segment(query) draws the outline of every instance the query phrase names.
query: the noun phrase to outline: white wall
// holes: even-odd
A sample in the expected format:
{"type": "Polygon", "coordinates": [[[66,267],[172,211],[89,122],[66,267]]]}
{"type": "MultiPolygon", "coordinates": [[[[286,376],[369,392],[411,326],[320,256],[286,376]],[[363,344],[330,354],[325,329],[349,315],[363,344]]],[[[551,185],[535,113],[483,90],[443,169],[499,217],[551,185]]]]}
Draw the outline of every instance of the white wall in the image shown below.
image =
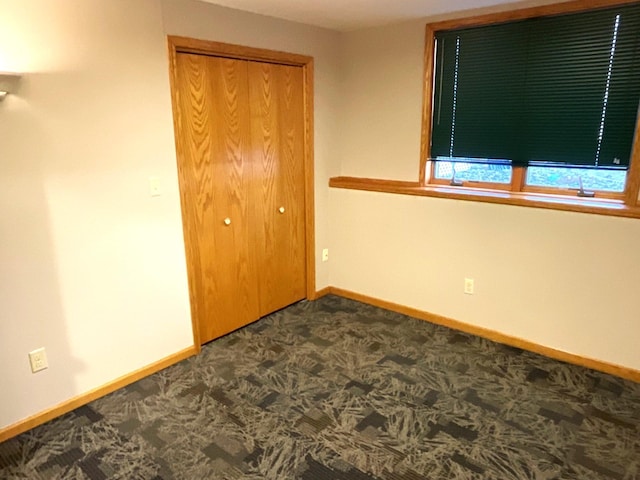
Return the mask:
{"type": "MultiPolygon", "coordinates": [[[[572,353],[640,369],[640,326],[636,294],[640,283],[640,220],[442,199],[331,189],[332,267],[330,281],[332,285],[484,327],[572,353]],[[463,277],[475,278],[476,295],[463,295],[463,277]]],[[[345,109],[342,113],[342,175],[417,181],[421,123],[424,20],[348,33],[343,36],[345,109]]]]}
{"type": "Polygon", "coordinates": [[[345,34],[186,0],[0,0],[0,70],[25,72],[20,91],[0,103],[0,429],[190,346],[192,341],[169,91],[166,33],[312,55],[315,59],[316,251],[331,247],[331,262],[317,262],[317,288],[331,284],[480,325],[568,351],[640,369],[640,359],[634,340],[640,337],[633,296],[638,280],[640,253],[634,242],[640,233],[639,221],[513,207],[329,189],[328,178],[340,174],[415,180],[417,174],[420,124],[423,21],[345,34]],[[51,368],[35,375],[28,370],[27,351],[46,346],[51,368]],[[153,198],[148,195],[148,176],[160,177],[164,194],[153,198]],[[472,297],[461,294],[463,276],[475,277],[477,294],[472,297]]]}
{"type": "MultiPolygon", "coordinates": [[[[0,429],[190,346],[192,341],[170,98],[166,33],[314,55],[316,59],[316,238],[320,249],[330,243],[327,229],[328,177],[339,172],[335,143],[338,100],[338,33],[192,1],[132,0],[0,0],[0,70],[25,72],[21,89],[0,104],[0,379],[0,429]],[[35,375],[30,372],[26,353],[43,345],[47,350],[50,368],[35,375]],[[148,193],[148,177],[160,177],[163,195],[151,198],[148,193]]],[[[317,272],[318,288],[328,285],[328,264],[321,264],[317,272]]]]}
{"type": "Polygon", "coordinates": [[[24,71],[21,89],[0,104],[0,384],[0,428],[138,369],[192,345],[192,338],[176,171],[166,49],[159,3],[153,0],[55,0],[1,0],[0,5],[0,70],[24,71]],[[26,353],[40,346],[47,349],[50,368],[34,375],[30,371],[26,353]],[[164,195],[152,199],[148,194],[148,176],[160,177],[164,195]]]}

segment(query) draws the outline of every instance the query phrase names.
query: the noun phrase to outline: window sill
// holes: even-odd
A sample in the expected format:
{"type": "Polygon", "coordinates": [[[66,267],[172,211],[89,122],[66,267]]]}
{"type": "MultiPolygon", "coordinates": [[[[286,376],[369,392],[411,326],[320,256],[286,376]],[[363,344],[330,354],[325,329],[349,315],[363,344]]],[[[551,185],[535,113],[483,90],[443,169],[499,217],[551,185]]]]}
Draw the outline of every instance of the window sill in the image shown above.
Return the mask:
{"type": "Polygon", "coordinates": [[[530,207],[632,218],[640,218],[640,207],[629,206],[618,200],[570,197],[557,195],[521,192],[510,192],[495,190],[465,187],[456,187],[433,185],[422,186],[417,182],[385,180],[355,177],[332,177],[329,183],[329,187],[358,190],[453,199],[530,207]]]}

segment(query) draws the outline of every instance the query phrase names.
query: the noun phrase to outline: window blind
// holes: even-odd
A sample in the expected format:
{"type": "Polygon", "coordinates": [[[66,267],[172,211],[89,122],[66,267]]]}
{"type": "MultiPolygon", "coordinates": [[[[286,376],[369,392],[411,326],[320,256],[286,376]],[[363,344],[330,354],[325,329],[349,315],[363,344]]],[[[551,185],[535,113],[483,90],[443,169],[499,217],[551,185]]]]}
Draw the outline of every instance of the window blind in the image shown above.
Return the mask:
{"type": "Polygon", "coordinates": [[[640,3],[613,8],[436,33],[436,55],[431,155],[432,159],[475,161],[490,163],[510,161],[514,165],[538,164],[606,168],[626,168],[629,164],[640,95],[640,3]]]}

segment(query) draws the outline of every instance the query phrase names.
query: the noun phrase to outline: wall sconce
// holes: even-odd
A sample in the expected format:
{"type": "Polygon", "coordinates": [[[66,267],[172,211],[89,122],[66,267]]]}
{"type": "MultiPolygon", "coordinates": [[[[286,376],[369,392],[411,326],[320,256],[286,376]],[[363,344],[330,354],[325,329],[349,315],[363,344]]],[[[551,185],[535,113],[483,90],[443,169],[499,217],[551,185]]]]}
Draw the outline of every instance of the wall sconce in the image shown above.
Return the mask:
{"type": "Polygon", "coordinates": [[[19,74],[14,73],[0,72],[0,101],[2,101],[8,94],[16,91],[19,82],[21,77],[19,74]]]}

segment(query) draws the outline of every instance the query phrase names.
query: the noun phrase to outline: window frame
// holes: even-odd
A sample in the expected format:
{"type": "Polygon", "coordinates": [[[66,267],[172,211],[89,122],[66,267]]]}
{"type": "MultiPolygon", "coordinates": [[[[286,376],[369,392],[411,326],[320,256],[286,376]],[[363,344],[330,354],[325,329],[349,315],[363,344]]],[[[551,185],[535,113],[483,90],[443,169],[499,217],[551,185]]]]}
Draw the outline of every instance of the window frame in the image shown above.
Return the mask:
{"type": "MultiPolygon", "coordinates": [[[[532,186],[526,185],[527,166],[512,166],[512,179],[510,184],[483,182],[463,181],[461,186],[450,186],[448,180],[435,178],[435,161],[429,160],[431,143],[435,68],[435,32],[523,20],[528,18],[573,13],[635,3],[639,0],[576,0],[563,3],[470,17],[464,17],[426,24],[426,31],[424,57],[422,131],[421,140],[421,155],[418,184],[422,187],[447,187],[452,189],[493,191],[502,195],[507,192],[519,195],[549,195],[570,198],[572,205],[578,196],[575,190],[563,188],[532,186]]],[[[596,191],[594,197],[590,198],[591,202],[600,199],[617,201],[629,207],[636,207],[640,205],[638,197],[640,186],[640,113],[636,118],[635,132],[624,192],[616,192],[596,191]]]]}

